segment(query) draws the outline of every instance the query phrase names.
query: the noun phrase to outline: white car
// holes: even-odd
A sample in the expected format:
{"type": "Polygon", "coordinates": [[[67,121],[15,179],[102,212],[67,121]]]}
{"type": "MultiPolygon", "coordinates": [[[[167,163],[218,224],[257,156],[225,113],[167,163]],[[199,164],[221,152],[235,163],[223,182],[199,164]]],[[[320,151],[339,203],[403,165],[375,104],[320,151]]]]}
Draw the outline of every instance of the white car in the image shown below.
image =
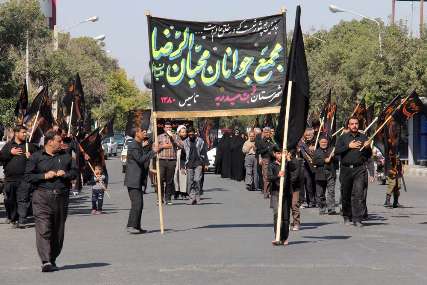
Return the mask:
{"type": "Polygon", "coordinates": [[[102,142],[102,149],[103,147],[105,157],[107,158],[110,156],[117,156],[118,150],[118,145],[113,136],[108,138],[105,138],[102,142]]]}
{"type": "Polygon", "coordinates": [[[207,152],[209,163],[208,170],[210,171],[214,171],[215,169],[215,162],[216,152],[216,148],[213,148],[207,152]]]}
{"type": "Polygon", "coordinates": [[[120,157],[122,164],[122,173],[125,173],[126,171],[127,152],[129,142],[133,141],[133,138],[126,138],[126,139],[124,143],[123,148],[121,152],[121,157],[120,157]]]}

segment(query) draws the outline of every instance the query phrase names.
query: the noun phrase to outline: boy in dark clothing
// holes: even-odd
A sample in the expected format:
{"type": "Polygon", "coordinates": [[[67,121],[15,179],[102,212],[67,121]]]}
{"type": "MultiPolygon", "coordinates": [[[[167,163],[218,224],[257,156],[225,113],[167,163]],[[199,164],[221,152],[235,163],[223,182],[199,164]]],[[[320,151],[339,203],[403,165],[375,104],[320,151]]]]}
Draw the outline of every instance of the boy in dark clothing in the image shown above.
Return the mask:
{"type": "Polygon", "coordinates": [[[329,142],[327,137],[324,136],[319,139],[319,148],[315,152],[313,161],[316,168],[315,178],[316,182],[316,195],[319,202],[319,215],[329,214],[331,215],[336,214],[335,207],[335,188],[336,176],[335,161],[334,157],[333,150],[329,145],[329,142]],[[327,200],[325,195],[327,189],[327,200]]]}
{"type": "Polygon", "coordinates": [[[285,181],[282,205],[282,220],[280,232],[280,241],[278,242],[274,240],[272,242],[273,245],[287,245],[288,243],[290,216],[290,212],[292,201],[292,194],[293,188],[298,188],[300,179],[299,178],[300,167],[297,159],[293,156],[292,152],[287,153],[286,159],[287,159],[285,172],[280,171],[282,158],[282,152],[279,147],[275,146],[273,149],[273,153],[275,160],[269,164],[267,177],[271,185],[271,191],[270,208],[273,208],[274,220],[274,230],[276,234],[276,225],[278,217],[278,208],[280,184],[280,178],[285,176],[285,181]]]}

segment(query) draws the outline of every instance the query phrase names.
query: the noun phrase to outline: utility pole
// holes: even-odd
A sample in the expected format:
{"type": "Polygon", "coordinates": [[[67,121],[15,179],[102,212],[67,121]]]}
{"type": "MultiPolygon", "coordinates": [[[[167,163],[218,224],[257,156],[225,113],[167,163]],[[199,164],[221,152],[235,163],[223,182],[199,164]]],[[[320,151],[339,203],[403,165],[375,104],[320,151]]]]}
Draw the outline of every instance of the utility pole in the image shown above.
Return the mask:
{"type": "Polygon", "coordinates": [[[30,94],[30,84],[29,67],[29,32],[27,29],[26,34],[26,79],[27,93],[30,94]]]}
{"type": "Polygon", "coordinates": [[[424,0],[420,0],[420,38],[422,37],[424,28],[424,0]]]}
{"type": "Polygon", "coordinates": [[[394,26],[395,22],[395,18],[396,6],[396,0],[392,0],[392,23],[394,26]]]}

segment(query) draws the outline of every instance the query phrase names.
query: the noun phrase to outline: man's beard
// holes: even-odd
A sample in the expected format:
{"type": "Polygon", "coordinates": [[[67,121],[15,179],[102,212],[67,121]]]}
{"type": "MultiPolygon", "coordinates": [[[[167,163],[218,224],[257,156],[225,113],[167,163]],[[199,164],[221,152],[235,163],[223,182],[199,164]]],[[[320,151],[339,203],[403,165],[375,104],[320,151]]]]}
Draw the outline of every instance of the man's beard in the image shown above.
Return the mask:
{"type": "Polygon", "coordinates": [[[193,136],[188,138],[190,138],[190,141],[194,142],[196,139],[196,138],[197,137],[193,136]]]}

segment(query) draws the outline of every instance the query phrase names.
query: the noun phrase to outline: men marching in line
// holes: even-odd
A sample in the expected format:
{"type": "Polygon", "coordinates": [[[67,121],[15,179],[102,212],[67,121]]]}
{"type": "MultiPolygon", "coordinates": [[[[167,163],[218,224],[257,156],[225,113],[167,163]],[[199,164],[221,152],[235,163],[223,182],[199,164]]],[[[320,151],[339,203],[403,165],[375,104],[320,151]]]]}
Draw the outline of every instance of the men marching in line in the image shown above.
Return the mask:
{"type": "Polygon", "coordinates": [[[14,138],[4,146],[0,154],[0,159],[3,164],[5,179],[4,191],[5,195],[4,204],[5,204],[7,219],[7,223],[12,223],[12,226],[18,228],[25,228],[26,217],[29,213],[31,207],[30,203],[31,185],[24,181],[24,174],[27,162],[30,157],[36,150],[34,145],[26,142],[27,140],[27,128],[22,125],[18,125],[13,128],[14,138]]]}

